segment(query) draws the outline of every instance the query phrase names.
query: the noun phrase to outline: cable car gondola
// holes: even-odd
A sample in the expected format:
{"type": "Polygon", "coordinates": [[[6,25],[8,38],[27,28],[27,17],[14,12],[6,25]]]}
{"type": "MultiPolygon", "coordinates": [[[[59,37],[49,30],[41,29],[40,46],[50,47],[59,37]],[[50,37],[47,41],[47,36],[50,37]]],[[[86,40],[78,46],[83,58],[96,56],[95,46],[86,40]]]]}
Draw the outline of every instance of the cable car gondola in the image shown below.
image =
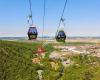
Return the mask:
{"type": "Polygon", "coordinates": [[[59,23],[59,25],[57,29],[56,36],[55,37],[58,42],[65,42],[66,38],[66,34],[63,29],[62,31],[61,29],[59,31],[60,26],[61,28],[61,23],[62,23],[64,28],[65,26],[65,22],[64,24],[65,19],[63,18],[64,14],[66,8],[67,0],[65,0],[64,8],[63,9],[59,23]]]}
{"type": "Polygon", "coordinates": [[[28,34],[29,40],[35,40],[37,37],[38,33],[36,27],[30,27],[28,31],[28,34]]]}
{"type": "Polygon", "coordinates": [[[28,17],[28,23],[30,27],[29,26],[28,35],[29,40],[36,40],[36,39],[38,35],[37,29],[33,24],[32,9],[32,7],[31,0],[29,0],[29,6],[30,4],[29,10],[30,8],[30,13],[28,17]]]}
{"type": "Polygon", "coordinates": [[[64,30],[59,30],[56,35],[56,40],[59,42],[65,42],[66,38],[66,34],[65,34],[64,30]]]}

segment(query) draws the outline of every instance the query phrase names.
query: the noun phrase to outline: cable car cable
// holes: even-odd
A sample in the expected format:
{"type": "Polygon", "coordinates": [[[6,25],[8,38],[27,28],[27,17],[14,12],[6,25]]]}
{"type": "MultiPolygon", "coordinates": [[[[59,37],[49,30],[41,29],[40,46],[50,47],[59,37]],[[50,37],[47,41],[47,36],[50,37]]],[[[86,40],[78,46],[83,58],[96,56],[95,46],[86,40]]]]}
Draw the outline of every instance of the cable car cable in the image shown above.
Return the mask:
{"type": "Polygon", "coordinates": [[[65,11],[68,0],[66,0],[64,6],[60,19],[59,24],[57,30],[58,33],[58,30],[61,24],[61,22],[64,22],[63,16],[64,16],[65,11]]]}
{"type": "Polygon", "coordinates": [[[65,4],[63,10],[61,17],[62,20],[66,7],[67,3],[67,0],[65,2],[65,4]]]}
{"type": "MultiPolygon", "coordinates": [[[[38,50],[37,51],[38,55],[45,54],[45,48],[44,47],[45,45],[43,41],[45,41],[43,39],[44,33],[45,21],[45,15],[46,7],[45,9],[46,5],[46,0],[44,0],[43,5],[43,23],[42,27],[43,25],[42,36],[42,45],[38,46],[38,50]]],[[[43,58],[43,55],[42,56],[43,58]]]]}
{"type": "Polygon", "coordinates": [[[46,0],[44,0],[43,12],[43,26],[42,37],[42,43],[43,41],[44,31],[45,23],[45,19],[46,7],[46,0]]]}

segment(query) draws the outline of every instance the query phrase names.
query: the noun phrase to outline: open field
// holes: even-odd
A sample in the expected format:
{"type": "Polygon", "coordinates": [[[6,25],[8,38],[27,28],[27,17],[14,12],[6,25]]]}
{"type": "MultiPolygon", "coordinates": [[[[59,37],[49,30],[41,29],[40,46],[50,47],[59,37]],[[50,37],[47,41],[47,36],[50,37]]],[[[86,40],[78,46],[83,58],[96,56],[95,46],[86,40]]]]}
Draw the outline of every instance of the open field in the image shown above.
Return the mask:
{"type": "Polygon", "coordinates": [[[73,40],[69,40],[65,43],[59,43],[49,40],[51,41],[45,41],[45,46],[44,44],[45,50],[45,56],[43,59],[41,56],[37,56],[36,54],[37,46],[40,45],[41,45],[41,40],[40,42],[34,41],[36,42],[30,41],[0,41],[0,80],[100,80],[100,45],[97,39],[95,42],[91,41],[73,40]],[[36,64],[33,60],[35,60],[33,59],[38,60],[36,64]],[[39,73],[40,70],[40,75],[39,73]]]}

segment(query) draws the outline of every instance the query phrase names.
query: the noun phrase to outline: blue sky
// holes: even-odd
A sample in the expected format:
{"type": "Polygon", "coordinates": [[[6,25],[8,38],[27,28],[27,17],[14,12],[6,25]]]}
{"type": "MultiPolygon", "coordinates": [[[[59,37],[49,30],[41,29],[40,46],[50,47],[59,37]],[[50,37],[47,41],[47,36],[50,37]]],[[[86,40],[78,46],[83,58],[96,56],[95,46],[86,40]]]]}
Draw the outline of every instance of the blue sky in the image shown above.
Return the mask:
{"type": "MultiPolygon", "coordinates": [[[[67,35],[70,36],[100,36],[100,0],[68,0],[67,7],[66,5],[66,10],[64,14],[64,18],[66,19],[65,24],[66,22],[66,27],[62,27],[65,29],[67,35]]],[[[29,5],[28,0],[0,0],[0,37],[7,36],[27,36],[27,32],[29,27],[27,23],[27,17],[29,13],[29,5]]],[[[65,0],[46,0],[46,11],[45,24],[45,28],[44,35],[55,35],[59,21],[59,19],[61,15],[65,0]]],[[[34,24],[36,25],[39,32],[39,36],[41,36],[42,29],[42,25],[43,7],[43,0],[32,0],[32,4],[33,16],[34,24]]]]}

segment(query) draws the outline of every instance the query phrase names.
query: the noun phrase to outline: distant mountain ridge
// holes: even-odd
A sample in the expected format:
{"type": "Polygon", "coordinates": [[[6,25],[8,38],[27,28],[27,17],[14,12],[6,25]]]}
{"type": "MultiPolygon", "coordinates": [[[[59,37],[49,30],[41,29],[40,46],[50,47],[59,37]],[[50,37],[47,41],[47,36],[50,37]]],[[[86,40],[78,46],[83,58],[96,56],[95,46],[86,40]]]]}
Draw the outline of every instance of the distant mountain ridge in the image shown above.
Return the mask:
{"type": "Polygon", "coordinates": [[[25,40],[25,37],[0,37],[0,40],[25,40]]]}
{"type": "MultiPolygon", "coordinates": [[[[0,37],[0,40],[27,40],[29,38],[27,37],[0,37]]],[[[94,39],[100,39],[100,37],[87,37],[75,36],[76,37],[73,36],[71,37],[67,37],[67,39],[89,39],[87,38],[91,39],[89,38],[94,39]]],[[[54,39],[56,37],[52,36],[44,36],[43,38],[46,39],[54,39]]],[[[41,39],[42,37],[40,36],[41,37],[37,37],[41,39]]]]}

